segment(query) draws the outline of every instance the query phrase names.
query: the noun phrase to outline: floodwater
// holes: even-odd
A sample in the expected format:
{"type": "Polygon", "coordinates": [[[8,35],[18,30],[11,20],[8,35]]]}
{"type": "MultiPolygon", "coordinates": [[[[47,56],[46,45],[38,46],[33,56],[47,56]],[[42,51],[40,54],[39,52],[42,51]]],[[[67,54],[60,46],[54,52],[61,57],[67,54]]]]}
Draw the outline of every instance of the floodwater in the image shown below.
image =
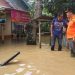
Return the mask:
{"type": "Polygon", "coordinates": [[[12,56],[15,52],[19,51],[22,53],[14,59],[8,64],[2,67],[0,67],[0,75],[75,75],[75,58],[71,57],[70,52],[68,49],[67,51],[65,47],[63,50],[64,51],[52,51],[50,50],[50,46],[48,45],[43,44],[41,50],[38,45],[27,45],[24,43],[16,43],[14,44],[10,43],[6,44],[6,43],[2,45],[1,43],[0,48],[0,62],[4,62],[2,61],[6,60],[12,56]]]}

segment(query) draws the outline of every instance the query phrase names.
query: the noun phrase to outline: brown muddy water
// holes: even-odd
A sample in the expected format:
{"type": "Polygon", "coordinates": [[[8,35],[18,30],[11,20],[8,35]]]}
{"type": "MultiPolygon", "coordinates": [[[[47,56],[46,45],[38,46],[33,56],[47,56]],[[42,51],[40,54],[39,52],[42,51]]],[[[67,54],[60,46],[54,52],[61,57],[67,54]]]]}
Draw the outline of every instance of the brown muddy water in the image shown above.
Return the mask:
{"type": "Polygon", "coordinates": [[[66,48],[63,48],[63,51],[53,51],[53,53],[50,49],[50,46],[47,44],[43,44],[41,50],[38,45],[27,45],[24,43],[16,43],[14,44],[10,43],[6,43],[2,45],[1,43],[0,48],[0,62],[1,62],[7,59],[16,52],[19,51],[22,53],[18,56],[7,65],[2,67],[0,67],[0,75],[75,75],[75,58],[71,57],[70,52],[69,50],[66,50],[66,48]]]}

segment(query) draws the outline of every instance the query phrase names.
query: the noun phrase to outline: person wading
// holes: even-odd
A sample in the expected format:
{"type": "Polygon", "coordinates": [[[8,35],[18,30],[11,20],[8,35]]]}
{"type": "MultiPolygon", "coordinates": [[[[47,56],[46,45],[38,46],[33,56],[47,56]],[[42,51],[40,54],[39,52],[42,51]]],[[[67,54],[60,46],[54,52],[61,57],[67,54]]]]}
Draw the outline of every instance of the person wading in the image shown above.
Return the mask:
{"type": "Polygon", "coordinates": [[[64,19],[63,18],[63,14],[62,13],[58,13],[57,17],[53,19],[51,26],[51,50],[54,51],[56,39],[58,40],[58,51],[61,51],[62,49],[62,45],[63,33],[63,28],[65,28],[67,24],[66,23],[64,19]]]}

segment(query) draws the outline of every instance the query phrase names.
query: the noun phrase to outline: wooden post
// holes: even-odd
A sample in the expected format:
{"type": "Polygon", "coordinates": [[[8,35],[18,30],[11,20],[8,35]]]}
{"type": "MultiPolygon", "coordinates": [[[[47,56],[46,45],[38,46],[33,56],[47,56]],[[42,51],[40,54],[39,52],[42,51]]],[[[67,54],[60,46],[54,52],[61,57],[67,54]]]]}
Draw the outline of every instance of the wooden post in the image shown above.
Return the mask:
{"type": "Polygon", "coordinates": [[[4,43],[4,26],[5,25],[1,24],[1,28],[2,38],[2,43],[4,43]]]}
{"type": "Polygon", "coordinates": [[[41,48],[41,22],[39,20],[39,48],[41,48]]]}

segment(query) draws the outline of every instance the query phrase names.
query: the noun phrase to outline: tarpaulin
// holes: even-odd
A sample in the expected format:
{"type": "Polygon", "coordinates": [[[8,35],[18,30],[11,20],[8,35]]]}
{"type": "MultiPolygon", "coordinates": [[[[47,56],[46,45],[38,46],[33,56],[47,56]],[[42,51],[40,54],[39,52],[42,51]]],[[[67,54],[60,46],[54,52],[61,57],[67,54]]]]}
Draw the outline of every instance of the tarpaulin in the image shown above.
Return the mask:
{"type": "Polygon", "coordinates": [[[30,16],[28,12],[21,11],[15,10],[11,10],[11,18],[12,22],[30,22],[30,16]]]}

